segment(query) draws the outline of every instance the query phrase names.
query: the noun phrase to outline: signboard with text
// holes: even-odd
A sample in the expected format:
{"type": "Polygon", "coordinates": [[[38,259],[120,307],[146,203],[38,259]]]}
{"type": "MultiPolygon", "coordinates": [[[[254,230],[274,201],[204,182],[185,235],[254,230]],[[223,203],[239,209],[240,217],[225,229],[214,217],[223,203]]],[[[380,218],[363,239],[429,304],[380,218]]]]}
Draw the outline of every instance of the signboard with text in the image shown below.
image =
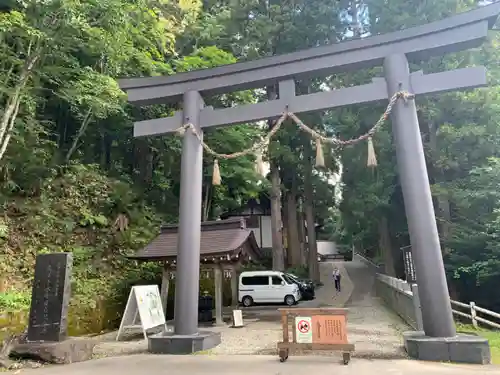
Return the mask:
{"type": "Polygon", "coordinates": [[[347,344],[346,319],[346,315],[316,315],[312,317],[313,334],[312,339],[312,343],[323,344],[347,344]]]}

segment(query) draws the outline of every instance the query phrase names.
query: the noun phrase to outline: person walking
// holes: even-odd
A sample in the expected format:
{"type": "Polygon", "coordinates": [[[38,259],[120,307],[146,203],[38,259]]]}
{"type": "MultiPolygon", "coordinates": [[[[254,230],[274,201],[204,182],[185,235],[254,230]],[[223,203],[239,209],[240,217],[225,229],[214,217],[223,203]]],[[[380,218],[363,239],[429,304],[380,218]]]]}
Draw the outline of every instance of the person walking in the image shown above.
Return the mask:
{"type": "Polygon", "coordinates": [[[335,268],[333,272],[333,277],[336,291],[339,293],[341,292],[341,276],[340,272],[338,268],[335,268]]]}

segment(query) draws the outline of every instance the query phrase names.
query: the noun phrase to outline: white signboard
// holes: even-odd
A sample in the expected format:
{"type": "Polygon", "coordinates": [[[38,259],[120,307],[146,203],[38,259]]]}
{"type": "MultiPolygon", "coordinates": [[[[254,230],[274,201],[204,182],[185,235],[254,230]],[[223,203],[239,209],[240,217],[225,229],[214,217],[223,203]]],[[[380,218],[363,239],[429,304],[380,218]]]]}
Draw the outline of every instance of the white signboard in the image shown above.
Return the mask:
{"type": "Polygon", "coordinates": [[[295,317],[296,343],[312,343],[312,321],[310,317],[295,317]]]}
{"type": "Polygon", "coordinates": [[[116,339],[118,341],[125,330],[136,329],[142,329],[145,339],[147,339],[147,330],[153,328],[160,326],[166,326],[166,321],[163,309],[159,290],[157,285],[143,285],[139,286],[133,286],[131,290],[116,339]]]}
{"type": "Polygon", "coordinates": [[[242,310],[236,309],[234,310],[233,311],[233,323],[232,328],[240,328],[244,326],[243,323],[243,321],[242,310]]]}

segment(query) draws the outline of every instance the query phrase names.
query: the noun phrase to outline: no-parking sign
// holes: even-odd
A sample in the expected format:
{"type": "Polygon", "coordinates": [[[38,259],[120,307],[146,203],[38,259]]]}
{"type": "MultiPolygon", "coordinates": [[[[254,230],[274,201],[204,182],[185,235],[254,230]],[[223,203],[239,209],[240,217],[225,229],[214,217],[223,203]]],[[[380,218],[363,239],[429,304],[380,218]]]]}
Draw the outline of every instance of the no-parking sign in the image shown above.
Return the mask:
{"type": "Polygon", "coordinates": [[[311,317],[295,317],[296,343],[312,343],[312,339],[313,335],[312,330],[312,321],[311,317]]]}

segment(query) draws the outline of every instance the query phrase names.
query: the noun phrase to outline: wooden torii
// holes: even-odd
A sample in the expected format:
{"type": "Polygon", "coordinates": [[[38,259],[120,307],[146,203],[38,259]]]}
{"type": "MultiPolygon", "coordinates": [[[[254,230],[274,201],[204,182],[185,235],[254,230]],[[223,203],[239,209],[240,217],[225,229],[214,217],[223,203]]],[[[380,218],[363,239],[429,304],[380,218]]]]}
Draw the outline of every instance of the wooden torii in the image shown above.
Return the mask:
{"type": "MultiPolygon", "coordinates": [[[[487,85],[485,67],[474,67],[430,74],[409,71],[408,61],[421,61],[435,56],[481,46],[500,11],[500,3],[495,3],[430,24],[399,31],[252,61],[167,76],[125,79],[120,80],[120,87],[128,93],[128,101],[137,105],[145,105],[183,102],[183,109],[170,117],[135,122],[134,137],[168,134],[187,123],[192,124],[200,135],[205,128],[278,118],[285,111],[297,114],[356,104],[388,100],[397,92],[406,91],[418,96],[487,85]],[[374,79],[368,84],[299,96],[295,95],[295,81],[367,68],[383,65],[384,77],[374,79]],[[247,89],[255,89],[278,84],[278,96],[275,100],[220,109],[204,106],[204,97],[247,89]]],[[[423,324],[426,336],[437,338],[448,338],[456,336],[440,245],[415,104],[414,100],[399,100],[393,108],[391,116],[399,171],[419,287],[423,324]]],[[[179,223],[179,233],[174,336],[198,335],[197,319],[200,243],[200,222],[202,202],[202,146],[199,139],[191,132],[186,132],[183,139],[179,223]]]]}

